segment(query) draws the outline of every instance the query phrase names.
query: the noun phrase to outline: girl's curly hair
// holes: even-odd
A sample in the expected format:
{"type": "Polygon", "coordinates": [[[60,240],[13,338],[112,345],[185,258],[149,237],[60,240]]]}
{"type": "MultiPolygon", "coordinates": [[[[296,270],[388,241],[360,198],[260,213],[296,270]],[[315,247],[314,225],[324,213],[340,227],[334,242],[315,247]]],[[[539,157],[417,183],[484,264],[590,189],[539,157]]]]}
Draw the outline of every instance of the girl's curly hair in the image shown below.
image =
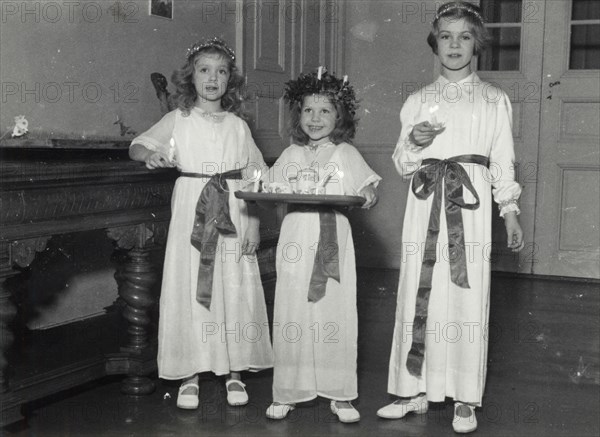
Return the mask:
{"type": "MultiPolygon", "coordinates": [[[[355,135],[358,121],[354,114],[348,111],[347,107],[341,101],[332,101],[337,113],[335,126],[328,138],[336,145],[344,142],[351,143],[355,135]]],[[[303,103],[299,102],[293,102],[290,106],[290,126],[289,133],[297,144],[308,144],[309,140],[309,136],[303,131],[300,123],[303,103]]],[[[323,93],[322,97],[330,97],[323,93]]],[[[311,94],[304,97],[311,97],[311,94]]]]}
{"type": "Polygon", "coordinates": [[[324,70],[319,78],[316,73],[302,74],[295,80],[287,81],[284,96],[290,107],[290,134],[295,141],[300,144],[307,144],[310,138],[302,129],[300,123],[303,103],[307,97],[320,96],[330,99],[337,112],[335,127],[329,136],[331,141],[336,145],[342,142],[351,142],[355,135],[358,122],[356,115],[358,106],[353,87],[346,82],[346,78],[340,79],[324,70]]]}
{"type": "Polygon", "coordinates": [[[195,44],[193,52],[188,57],[186,63],[179,69],[173,72],[171,79],[176,88],[173,98],[178,108],[182,111],[184,115],[189,115],[191,109],[195,106],[198,96],[194,82],[195,64],[198,58],[205,55],[221,57],[226,60],[230,74],[225,94],[221,97],[221,104],[224,110],[243,117],[242,109],[243,97],[242,90],[245,82],[236,65],[230,49],[227,50],[219,44],[210,44],[204,44],[199,50],[195,44]]]}

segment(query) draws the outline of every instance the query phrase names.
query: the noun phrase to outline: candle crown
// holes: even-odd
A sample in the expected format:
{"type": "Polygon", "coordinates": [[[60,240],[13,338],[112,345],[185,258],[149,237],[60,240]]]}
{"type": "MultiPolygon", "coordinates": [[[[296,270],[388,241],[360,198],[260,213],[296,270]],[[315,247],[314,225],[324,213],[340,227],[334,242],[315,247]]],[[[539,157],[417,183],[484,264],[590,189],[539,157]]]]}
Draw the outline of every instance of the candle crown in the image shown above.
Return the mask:
{"type": "Polygon", "coordinates": [[[350,114],[355,115],[358,108],[358,104],[353,87],[349,85],[347,75],[341,79],[330,73],[323,67],[319,67],[318,71],[306,74],[302,72],[297,79],[288,81],[285,85],[284,97],[291,107],[297,103],[302,104],[305,96],[319,94],[327,96],[337,103],[341,103],[350,114]]]}

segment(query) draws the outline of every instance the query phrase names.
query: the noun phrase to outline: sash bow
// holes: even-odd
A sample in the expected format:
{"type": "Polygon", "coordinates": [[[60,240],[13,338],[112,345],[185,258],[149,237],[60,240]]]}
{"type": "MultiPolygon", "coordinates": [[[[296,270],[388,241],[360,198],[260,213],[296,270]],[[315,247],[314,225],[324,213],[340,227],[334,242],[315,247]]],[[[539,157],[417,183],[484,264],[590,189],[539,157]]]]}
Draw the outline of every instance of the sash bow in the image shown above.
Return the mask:
{"type": "Polygon", "coordinates": [[[196,298],[198,302],[210,310],[215,259],[219,234],[227,235],[236,233],[236,229],[230,217],[228,198],[229,199],[227,179],[241,179],[242,168],[210,176],[197,173],[181,173],[185,177],[210,178],[204,187],[197,201],[194,223],[191,236],[191,243],[200,253],[200,258],[196,298]]]}
{"type": "Polygon", "coordinates": [[[452,282],[462,288],[469,288],[465,253],[464,230],[461,209],[476,210],[479,206],[479,197],[467,173],[460,163],[473,163],[488,167],[490,159],[481,155],[462,155],[443,160],[431,158],[423,160],[421,168],[413,175],[411,190],[418,199],[425,200],[434,194],[429,220],[416,301],[412,342],[406,363],[409,373],[414,376],[421,376],[425,347],[425,336],[428,307],[432,283],[433,270],[437,260],[437,244],[440,228],[440,217],[443,195],[447,226],[449,263],[452,282]],[[463,196],[463,186],[476,198],[474,203],[466,203],[463,196]]]}

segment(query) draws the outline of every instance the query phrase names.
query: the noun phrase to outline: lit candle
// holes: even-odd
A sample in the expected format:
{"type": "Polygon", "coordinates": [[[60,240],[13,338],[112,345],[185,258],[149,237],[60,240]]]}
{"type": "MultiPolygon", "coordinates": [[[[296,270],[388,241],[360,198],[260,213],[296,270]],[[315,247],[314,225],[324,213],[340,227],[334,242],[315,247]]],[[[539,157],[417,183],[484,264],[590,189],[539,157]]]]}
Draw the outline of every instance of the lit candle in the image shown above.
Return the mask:
{"type": "Polygon", "coordinates": [[[168,152],[168,158],[170,162],[174,162],[175,158],[175,142],[174,138],[171,138],[169,142],[170,146],[168,152]]]}
{"type": "Polygon", "coordinates": [[[260,191],[259,190],[260,184],[260,180],[262,175],[262,171],[260,170],[256,170],[255,168],[254,172],[254,176],[255,178],[253,191],[256,192],[260,191]]]}
{"type": "Polygon", "coordinates": [[[438,123],[436,115],[436,113],[439,109],[439,107],[438,105],[434,105],[434,106],[429,108],[429,110],[431,117],[431,122],[433,125],[437,125],[438,123]]]}
{"type": "Polygon", "coordinates": [[[344,176],[344,172],[341,170],[336,171],[338,178],[340,186],[341,194],[343,195],[345,194],[343,180],[344,176]]]}
{"type": "Polygon", "coordinates": [[[320,66],[318,68],[318,72],[317,79],[320,80],[321,80],[323,68],[324,67],[320,66]]]}

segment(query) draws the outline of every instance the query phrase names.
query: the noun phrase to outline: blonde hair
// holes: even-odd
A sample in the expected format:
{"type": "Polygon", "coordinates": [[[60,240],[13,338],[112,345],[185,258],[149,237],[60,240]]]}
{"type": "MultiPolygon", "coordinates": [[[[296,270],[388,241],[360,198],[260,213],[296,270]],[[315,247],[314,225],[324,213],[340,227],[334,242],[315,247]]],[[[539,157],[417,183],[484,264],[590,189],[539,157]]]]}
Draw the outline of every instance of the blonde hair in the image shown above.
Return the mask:
{"type": "Polygon", "coordinates": [[[235,57],[232,50],[227,47],[222,41],[217,38],[212,38],[206,43],[196,43],[188,52],[186,63],[172,74],[172,81],[176,88],[174,99],[178,107],[185,115],[189,115],[190,111],[195,105],[198,95],[194,82],[195,64],[197,59],[202,56],[217,56],[221,57],[227,61],[228,68],[230,75],[227,86],[227,90],[221,99],[221,104],[224,110],[236,114],[244,119],[242,106],[243,100],[243,88],[245,82],[235,63],[235,57]]]}

